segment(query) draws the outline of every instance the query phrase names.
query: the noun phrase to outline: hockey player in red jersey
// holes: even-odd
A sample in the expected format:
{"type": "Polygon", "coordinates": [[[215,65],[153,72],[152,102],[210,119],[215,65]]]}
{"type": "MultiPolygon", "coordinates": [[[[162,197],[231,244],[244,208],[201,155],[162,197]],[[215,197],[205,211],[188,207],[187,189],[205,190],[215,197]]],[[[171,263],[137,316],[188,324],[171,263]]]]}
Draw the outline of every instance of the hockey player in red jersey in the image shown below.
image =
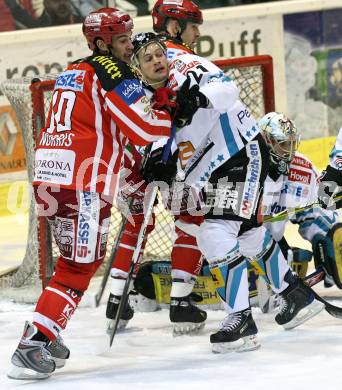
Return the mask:
{"type": "Polygon", "coordinates": [[[202,12],[196,4],[189,0],[172,1],[162,0],[157,0],[152,10],[153,28],[155,32],[160,34],[167,48],[167,57],[169,61],[179,54],[184,54],[189,53],[193,55],[197,40],[200,36],[200,32],[199,27],[203,22],[202,12]]]}
{"type": "Polygon", "coordinates": [[[13,368],[8,376],[15,379],[46,378],[57,368],[62,367],[69,356],[69,349],[63,344],[60,334],[77,307],[92,277],[105,256],[111,207],[117,190],[117,185],[124,148],[128,141],[138,145],[145,145],[160,138],[169,136],[171,124],[169,111],[153,109],[139,81],[128,65],[133,48],[130,38],[132,33],[133,23],[129,15],[113,8],[103,8],[88,14],[83,24],[83,31],[93,55],[70,64],[57,78],[46,125],[42,131],[37,145],[35,161],[34,191],[40,214],[46,216],[52,229],[60,253],[52,278],[38,300],[33,316],[33,323],[26,322],[22,338],[12,357],[13,368]]]}

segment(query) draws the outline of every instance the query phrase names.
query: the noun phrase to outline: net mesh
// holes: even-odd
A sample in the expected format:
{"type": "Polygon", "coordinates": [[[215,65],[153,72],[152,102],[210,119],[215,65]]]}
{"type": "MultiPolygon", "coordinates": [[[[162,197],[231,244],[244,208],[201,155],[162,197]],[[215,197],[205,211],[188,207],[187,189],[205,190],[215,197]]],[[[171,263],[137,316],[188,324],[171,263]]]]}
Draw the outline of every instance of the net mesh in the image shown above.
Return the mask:
{"type": "MultiPolygon", "coordinates": [[[[29,211],[29,229],[26,250],[22,263],[16,271],[11,274],[0,278],[0,296],[5,296],[18,301],[33,301],[41,289],[41,284],[39,272],[38,252],[42,243],[39,242],[37,228],[37,217],[34,199],[32,196],[29,211]]],[[[21,127],[24,140],[29,183],[32,182],[34,167],[34,156],[35,140],[33,128],[33,119],[32,97],[30,89],[31,79],[18,79],[2,82],[1,88],[15,111],[21,127]]],[[[263,65],[246,66],[242,61],[242,65],[231,65],[228,60],[224,65],[218,64],[230,78],[234,80],[240,90],[240,98],[257,120],[265,114],[265,95],[272,93],[266,91],[265,82],[263,78],[263,65]]],[[[155,228],[149,236],[144,253],[143,259],[169,259],[172,246],[172,234],[174,227],[173,219],[163,207],[161,201],[156,208],[156,221],[155,228]]],[[[112,252],[114,240],[121,226],[121,214],[113,207],[105,263],[112,252]]],[[[52,94],[53,82],[51,82],[51,88],[41,92],[44,100],[44,114],[47,115],[52,94]]],[[[57,258],[57,248],[51,239],[52,247],[52,257],[57,258]]],[[[40,80],[54,80],[57,75],[44,75],[40,80]]],[[[100,274],[104,267],[99,270],[100,274]]]]}

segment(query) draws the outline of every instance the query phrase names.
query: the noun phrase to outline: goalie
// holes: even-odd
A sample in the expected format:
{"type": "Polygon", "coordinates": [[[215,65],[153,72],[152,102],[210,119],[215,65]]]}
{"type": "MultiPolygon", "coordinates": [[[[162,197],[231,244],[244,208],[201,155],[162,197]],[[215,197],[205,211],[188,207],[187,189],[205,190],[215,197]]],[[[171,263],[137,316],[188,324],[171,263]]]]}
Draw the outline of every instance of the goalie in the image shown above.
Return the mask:
{"type": "Polygon", "coordinates": [[[272,215],[288,209],[303,208],[296,212],[290,217],[278,222],[267,222],[265,225],[275,240],[279,242],[293,269],[303,278],[306,274],[308,267],[308,263],[313,255],[315,267],[322,266],[326,272],[325,281],[326,288],[336,283],[338,288],[342,288],[342,258],[338,248],[342,238],[342,225],[338,221],[338,213],[330,210],[325,210],[317,204],[317,197],[319,185],[319,173],[308,158],[297,151],[300,136],[295,125],[291,120],[281,113],[272,112],[267,114],[258,122],[270,152],[270,168],[268,176],[265,182],[265,188],[263,202],[263,215],[272,215]],[[287,244],[284,237],[285,226],[288,221],[299,225],[298,231],[302,238],[311,242],[312,252],[297,248],[290,248],[287,244]],[[313,207],[305,207],[313,203],[313,207]]]}

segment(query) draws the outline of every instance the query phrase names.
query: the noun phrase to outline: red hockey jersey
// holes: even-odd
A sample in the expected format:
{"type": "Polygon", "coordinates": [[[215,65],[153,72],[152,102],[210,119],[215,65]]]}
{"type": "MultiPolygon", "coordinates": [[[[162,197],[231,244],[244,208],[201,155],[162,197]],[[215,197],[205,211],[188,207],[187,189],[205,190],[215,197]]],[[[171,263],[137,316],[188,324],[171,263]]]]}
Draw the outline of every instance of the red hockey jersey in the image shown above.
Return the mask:
{"type": "Polygon", "coordinates": [[[47,119],[46,127],[42,130],[36,150],[34,185],[42,183],[47,185],[93,192],[101,192],[107,195],[112,195],[116,193],[119,172],[123,156],[123,150],[128,140],[134,145],[145,145],[163,137],[169,136],[171,124],[169,112],[153,110],[141,84],[127,64],[109,56],[96,55],[73,63],[57,78],[47,119]]]}

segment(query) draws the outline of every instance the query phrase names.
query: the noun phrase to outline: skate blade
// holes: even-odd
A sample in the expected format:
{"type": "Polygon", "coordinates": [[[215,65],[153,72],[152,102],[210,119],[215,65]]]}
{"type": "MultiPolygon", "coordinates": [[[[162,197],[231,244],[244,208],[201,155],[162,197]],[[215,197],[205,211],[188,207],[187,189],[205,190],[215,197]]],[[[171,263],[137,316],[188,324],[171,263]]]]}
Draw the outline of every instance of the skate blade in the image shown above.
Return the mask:
{"type": "Polygon", "coordinates": [[[235,352],[244,352],[256,350],[260,348],[260,343],[256,335],[250,335],[252,336],[247,336],[238,340],[233,342],[229,342],[217,343],[212,344],[212,352],[218,354],[230,353],[235,352]]]}
{"type": "Polygon", "coordinates": [[[25,368],[12,365],[12,369],[11,370],[7,375],[8,378],[18,380],[35,380],[46,379],[50,377],[51,373],[40,373],[28,368],[25,368]]]}
{"type": "Polygon", "coordinates": [[[205,324],[205,322],[198,323],[184,322],[182,323],[174,323],[173,326],[173,336],[175,337],[188,334],[193,334],[197,333],[202,329],[204,328],[205,324]]]}
{"type": "Polygon", "coordinates": [[[299,312],[292,320],[285,324],[283,324],[283,326],[285,330],[289,330],[294,328],[298,326],[307,321],[318,314],[323,310],[325,306],[322,302],[315,300],[307,306],[301,310],[299,312]]]}
{"type": "Polygon", "coordinates": [[[64,367],[66,363],[66,359],[51,357],[54,362],[55,362],[56,368],[57,369],[63,368],[64,367]]]}
{"type": "MultiPolygon", "coordinates": [[[[119,332],[125,329],[129,321],[130,320],[124,320],[120,319],[117,329],[117,332],[119,332]]],[[[106,333],[111,336],[112,330],[114,327],[114,320],[109,320],[107,324],[107,328],[106,333]]]]}

